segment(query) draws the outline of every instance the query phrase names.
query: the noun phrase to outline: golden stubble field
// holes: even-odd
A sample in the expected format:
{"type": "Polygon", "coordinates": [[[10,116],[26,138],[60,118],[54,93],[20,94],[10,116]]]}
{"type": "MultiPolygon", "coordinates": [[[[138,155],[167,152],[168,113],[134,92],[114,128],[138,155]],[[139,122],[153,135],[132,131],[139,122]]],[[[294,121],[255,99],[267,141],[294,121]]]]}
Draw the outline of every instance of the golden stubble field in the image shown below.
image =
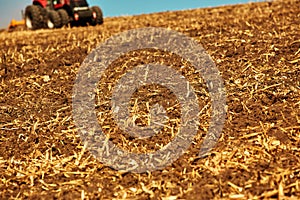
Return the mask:
{"type": "MultiPolygon", "coordinates": [[[[84,27],[49,30],[5,32],[0,33],[0,199],[176,199],[259,199],[263,198],[296,199],[300,197],[300,34],[300,2],[297,0],[279,1],[183,11],[159,13],[115,18],[106,18],[104,25],[95,27],[84,27]],[[208,107],[201,117],[201,127],[198,135],[188,151],[175,162],[163,170],[139,174],[118,172],[96,160],[83,146],[72,118],[72,89],[79,67],[87,55],[99,44],[114,34],[127,30],[142,27],[163,27],[175,30],[193,38],[203,45],[214,61],[221,73],[226,89],[228,111],[223,132],[216,146],[206,158],[198,159],[197,153],[201,143],[201,138],[207,130],[210,114],[208,107]]],[[[150,51],[143,54],[128,54],[113,64],[115,68],[153,61],[178,66],[186,64],[179,59],[163,53],[153,56],[150,51]]],[[[122,134],[111,136],[115,142],[121,142],[120,146],[128,150],[134,147],[136,151],[144,151],[146,141],[140,141],[136,147],[134,139],[122,134]]],[[[166,133],[167,137],[148,141],[152,150],[162,146],[172,139],[172,135],[166,133]]],[[[209,105],[209,97],[204,91],[198,101],[201,106],[209,105]]],[[[106,126],[110,130],[116,128],[108,122],[106,126]]],[[[147,93],[147,89],[143,88],[141,94],[147,93]]],[[[205,85],[199,85],[205,91],[205,85]]],[[[156,93],[158,88],[152,88],[156,93]]],[[[139,98],[138,92],[134,98],[139,98]]]]}

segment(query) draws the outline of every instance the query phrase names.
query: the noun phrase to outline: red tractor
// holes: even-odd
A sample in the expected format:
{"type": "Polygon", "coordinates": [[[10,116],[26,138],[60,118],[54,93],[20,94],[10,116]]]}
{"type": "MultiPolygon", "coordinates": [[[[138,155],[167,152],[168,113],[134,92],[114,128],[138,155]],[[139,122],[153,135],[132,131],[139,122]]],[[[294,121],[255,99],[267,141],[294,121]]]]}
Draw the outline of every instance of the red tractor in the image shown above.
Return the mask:
{"type": "Polygon", "coordinates": [[[55,28],[59,28],[69,24],[74,25],[84,25],[89,24],[94,26],[98,24],[103,24],[103,15],[101,10],[98,6],[94,6],[90,8],[86,0],[33,0],[33,5],[27,6],[25,12],[25,23],[27,28],[34,30],[42,28],[48,28],[52,29],[55,28]]]}

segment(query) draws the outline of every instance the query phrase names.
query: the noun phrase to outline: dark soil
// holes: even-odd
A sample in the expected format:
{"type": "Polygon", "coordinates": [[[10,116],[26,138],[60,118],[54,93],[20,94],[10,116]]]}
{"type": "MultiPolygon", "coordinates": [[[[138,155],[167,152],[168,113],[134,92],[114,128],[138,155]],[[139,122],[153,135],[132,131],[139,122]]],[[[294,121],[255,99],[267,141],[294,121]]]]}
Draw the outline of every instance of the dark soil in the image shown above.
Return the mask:
{"type": "MultiPolygon", "coordinates": [[[[94,27],[67,28],[51,30],[0,32],[0,193],[0,199],[158,199],[230,199],[279,198],[277,199],[300,198],[300,40],[300,1],[296,0],[255,3],[242,5],[151,14],[136,16],[106,18],[103,25],[94,27]],[[205,158],[197,158],[202,137],[206,132],[209,125],[209,107],[201,117],[199,133],[188,151],[175,162],[163,170],[140,174],[118,172],[96,160],[83,146],[72,118],[72,89],[79,67],[88,54],[99,44],[114,34],[127,30],[142,27],[164,27],[178,31],[199,41],[211,56],[221,73],[226,89],[228,112],[222,135],[213,151],[205,158]]],[[[164,145],[173,138],[166,128],[164,137],[155,136],[149,142],[132,139],[126,134],[112,136],[112,141],[119,142],[119,146],[127,150],[140,152],[157,150],[157,144],[164,145]],[[134,150],[135,143],[139,144],[134,150]]],[[[118,68],[125,62],[135,65],[145,62],[154,62],[167,63],[176,67],[186,64],[182,60],[163,53],[148,57],[151,52],[137,55],[138,60],[132,61],[129,53],[111,66],[118,68]]],[[[141,112],[145,112],[143,94],[159,90],[162,95],[156,100],[167,107],[163,100],[168,97],[174,100],[174,95],[164,88],[150,86],[136,92],[134,97],[141,103],[141,112]]],[[[206,92],[205,85],[197,85],[204,88],[202,93],[198,93],[200,106],[209,105],[209,97],[206,92]]],[[[167,113],[172,117],[176,118],[180,110],[175,100],[169,102],[175,113],[167,113]]],[[[104,98],[109,94],[102,85],[99,95],[104,98]]],[[[107,119],[108,131],[114,129],[113,122],[107,119]]],[[[186,73],[188,80],[198,78],[186,73]]],[[[142,116],[137,123],[145,125],[142,116]]],[[[106,110],[100,106],[98,112],[106,110]]]]}

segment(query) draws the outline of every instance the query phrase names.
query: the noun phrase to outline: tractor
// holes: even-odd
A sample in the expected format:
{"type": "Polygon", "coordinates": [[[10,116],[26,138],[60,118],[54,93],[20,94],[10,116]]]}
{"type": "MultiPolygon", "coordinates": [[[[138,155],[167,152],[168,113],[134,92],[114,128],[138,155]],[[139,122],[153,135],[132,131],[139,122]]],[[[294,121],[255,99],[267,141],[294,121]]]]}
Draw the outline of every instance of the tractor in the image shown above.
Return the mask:
{"type": "Polygon", "coordinates": [[[33,4],[26,7],[25,12],[25,24],[28,29],[36,30],[42,28],[49,28],[51,29],[56,28],[60,28],[69,24],[73,26],[84,25],[90,24],[90,25],[94,26],[98,24],[103,24],[103,17],[102,10],[97,6],[89,7],[89,6],[86,0],[33,0],[33,4]]]}

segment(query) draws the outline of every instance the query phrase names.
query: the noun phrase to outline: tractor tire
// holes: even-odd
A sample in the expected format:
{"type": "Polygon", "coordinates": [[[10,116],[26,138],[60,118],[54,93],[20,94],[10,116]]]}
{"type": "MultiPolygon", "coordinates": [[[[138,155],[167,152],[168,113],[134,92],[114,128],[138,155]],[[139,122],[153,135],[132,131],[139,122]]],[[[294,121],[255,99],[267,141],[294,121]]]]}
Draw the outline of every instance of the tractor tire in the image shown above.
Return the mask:
{"type": "Polygon", "coordinates": [[[47,28],[48,13],[46,9],[40,6],[38,6],[40,11],[41,19],[42,20],[40,28],[47,28]]]}
{"type": "Polygon", "coordinates": [[[92,11],[96,13],[96,19],[93,19],[91,24],[94,26],[98,24],[100,25],[103,24],[103,14],[101,9],[97,6],[94,6],[90,9],[92,9],[92,11]]]}
{"type": "Polygon", "coordinates": [[[48,13],[47,27],[50,29],[59,28],[61,25],[61,20],[60,16],[58,12],[53,10],[50,10],[48,13]]]}
{"type": "Polygon", "coordinates": [[[68,25],[69,21],[69,16],[66,10],[62,9],[59,9],[58,12],[59,15],[61,20],[61,24],[60,26],[62,27],[68,25]]]}
{"type": "Polygon", "coordinates": [[[32,30],[36,30],[37,29],[42,28],[43,24],[43,18],[41,14],[39,6],[33,5],[29,5],[31,6],[27,6],[25,10],[25,23],[27,28],[32,30]]]}

